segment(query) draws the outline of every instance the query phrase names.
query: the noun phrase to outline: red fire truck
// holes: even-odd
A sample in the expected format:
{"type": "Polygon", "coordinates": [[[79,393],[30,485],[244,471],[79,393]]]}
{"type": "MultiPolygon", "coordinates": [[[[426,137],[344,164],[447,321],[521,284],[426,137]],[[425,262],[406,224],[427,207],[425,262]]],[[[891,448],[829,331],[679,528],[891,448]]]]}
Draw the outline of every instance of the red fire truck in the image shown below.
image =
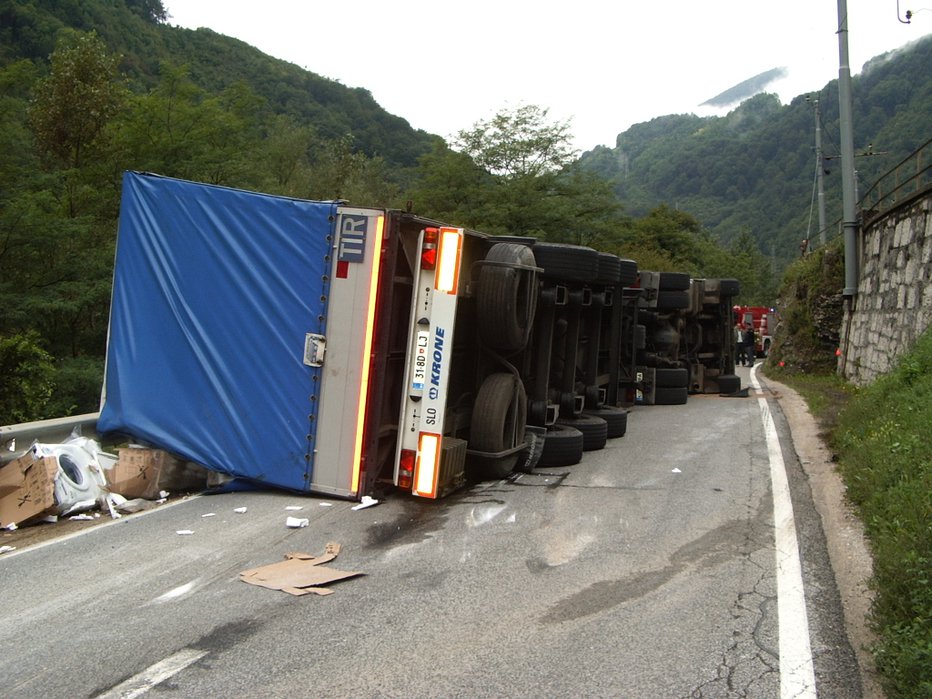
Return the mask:
{"type": "Polygon", "coordinates": [[[759,357],[766,357],[769,353],[772,343],[772,337],[776,327],[777,321],[776,309],[772,307],[754,306],[734,306],[734,318],[745,327],[752,326],[755,332],[756,338],[755,354],[759,357]]]}

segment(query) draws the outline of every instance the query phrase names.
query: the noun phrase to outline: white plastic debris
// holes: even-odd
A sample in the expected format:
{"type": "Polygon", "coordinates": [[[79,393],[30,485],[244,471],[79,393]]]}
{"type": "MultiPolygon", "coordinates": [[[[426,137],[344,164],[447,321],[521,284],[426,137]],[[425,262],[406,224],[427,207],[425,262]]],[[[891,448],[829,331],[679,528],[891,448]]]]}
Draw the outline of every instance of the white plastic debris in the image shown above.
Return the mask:
{"type": "Polygon", "coordinates": [[[333,505],[333,503],[327,502],[321,502],[320,505],[322,507],[332,507],[333,505]]]}
{"type": "Polygon", "coordinates": [[[360,503],[356,505],[351,508],[353,510],[359,510],[371,507],[378,504],[379,500],[375,499],[365,494],[362,498],[360,503]]]}
{"type": "Polygon", "coordinates": [[[301,528],[309,526],[309,520],[306,518],[301,518],[293,517],[289,516],[286,520],[286,526],[289,528],[301,528]]]}
{"type": "Polygon", "coordinates": [[[206,513],[201,515],[202,518],[208,518],[216,516],[216,513],[210,512],[211,513],[206,513]]]}
{"type": "Polygon", "coordinates": [[[9,531],[14,531],[18,528],[15,522],[11,522],[10,524],[4,526],[3,529],[9,531]]]}
{"type": "Polygon", "coordinates": [[[303,509],[303,506],[286,506],[284,509],[287,511],[299,511],[303,509]]]}
{"type": "Polygon", "coordinates": [[[74,502],[62,511],[62,516],[67,516],[75,512],[80,512],[88,510],[92,508],[96,505],[97,501],[92,499],[93,500],[85,500],[74,502]]]}
{"type": "Polygon", "coordinates": [[[233,512],[239,514],[243,514],[247,512],[247,507],[237,507],[239,508],[234,508],[233,512]]]}
{"type": "Polygon", "coordinates": [[[191,530],[178,530],[177,529],[176,534],[182,536],[186,536],[193,535],[195,531],[191,530]]]}
{"type": "Polygon", "coordinates": [[[69,517],[69,520],[74,521],[90,521],[95,520],[93,516],[86,514],[80,514],[74,515],[69,517]]]}
{"type": "Polygon", "coordinates": [[[16,546],[2,545],[4,546],[0,546],[0,554],[4,554],[16,550],[16,546]]]}
{"type": "Polygon", "coordinates": [[[674,468],[673,470],[672,468],[672,473],[681,473],[682,471],[678,468],[674,468]]]}

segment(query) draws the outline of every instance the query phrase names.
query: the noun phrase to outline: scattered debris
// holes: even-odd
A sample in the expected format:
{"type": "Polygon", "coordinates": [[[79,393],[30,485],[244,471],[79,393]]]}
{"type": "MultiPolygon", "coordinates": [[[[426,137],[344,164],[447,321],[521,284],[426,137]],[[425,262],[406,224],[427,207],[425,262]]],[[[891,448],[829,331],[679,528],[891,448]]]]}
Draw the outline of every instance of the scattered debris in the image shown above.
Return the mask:
{"type": "Polygon", "coordinates": [[[682,471],[678,468],[673,468],[672,471],[672,473],[682,473],[682,471]]]}
{"type": "Polygon", "coordinates": [[[233,512],[239,514],[243,514],[247,512],[247,507],[239,507],[233,509],[233,512]]]}
{"type": "Polygon", "coordinates": [[[305,553],[287,553],[284,561],[240,572],[240,579],[244,582],[269,589],[278,590],[297,596],[309,594],[326,595],[332,594],[333,590],[322,586],[334,582],[362,575],[366,573],[342,571],[322,565],[336,558],[342,548],[339,543],[327,543],[323,556],[315,557],[305,553]]]}
{"type": "Polygon", "coordinates": [[[351,508],[353,510],[359,510],[371,507],[378,504],[379,500],[375,499],[365,494],[362,498],[360,503],[356,505],[351,508]]]}
{"type": "Polygon", "coordinates": [[[320,505],[322,507],[332,507],[333,505],[333,503],[327,502],[321,502],[320,505]]]}
{"type": "Polygon", "coordinates": [[[286,520],[286,526],[289,528],[303,528],[309,526],[309,520],[306,518],[300,518],[289,516],[286,520]]]}
{"type": "Polygon", "coordinates": [[[179,491],[205,488],[207,483],[207,471],[202,467],[175,457],[166,451],[132,445],[118,450],[118,458],[111,468],[105,471],[107,486],[110,492],[120,494],[129,499],[140,498],[151,500],[166,498],[170,490],[179,491]]]}
{"type": "Polygon", "coordinates": [[[0,555],[16,550],[16,546],[3,545],[1,546],[0,547],[0,555]]]}
{"type": "Polygon", "coordinates": [[[178,530],[177,529],[176,534],[182,536],[186,536],[193,535],[195,531],[191,530],[178,530]]]}
{"type": "Polygon", "coordinates": [[[216,513],[210,512],[211,513],[206,513],[201,515],[202,518],[208,518],[216,516],[216,513]]]}
{"type": "Polygon", "coordinates": [[[118,450],[119,456],[103,452],[98,443],[75,432],[61,444],[33,443],[27,451],[0,468],[0,527],[11,530],[24,523],[54,522],[56,516],[67,517],[99,507],[115,519],[165,501],[171,490],[185,490],[202,489],[206,483],[206,468],[178,459],[164,451],[134,446],[118,450]]]}
{"type": "Polygon", "coordinates": [[[303,509],[303,506],[286,506],[284,509],[287,511],[299,511],[303,509]]]}

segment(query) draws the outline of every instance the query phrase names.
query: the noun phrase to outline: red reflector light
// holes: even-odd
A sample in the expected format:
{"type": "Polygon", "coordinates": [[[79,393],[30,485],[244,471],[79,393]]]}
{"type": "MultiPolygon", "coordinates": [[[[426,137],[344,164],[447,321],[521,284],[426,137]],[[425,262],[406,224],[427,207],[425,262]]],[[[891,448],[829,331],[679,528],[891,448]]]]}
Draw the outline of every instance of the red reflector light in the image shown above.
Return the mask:
{"type": "Polygon", "coordinates": [[[408,490],[412,489],[413,480],[413,476],[416,454],[415,450],[401,450],[399,465],[398,486],[403,489],[408,490]]]}
{"type": "Polygon", "coordinates": [[[427,270],[432,270],[435,268],[437,256],[437,248],[426,248],[422,251],[421,260],[421,268],[427,270]]]}
{"type": "Polygon", "coordinates": [[[335,277],[340,279],[344,279],[348,278],[349,262],[344,260],[343,261],[337,261],[335,277]]]}

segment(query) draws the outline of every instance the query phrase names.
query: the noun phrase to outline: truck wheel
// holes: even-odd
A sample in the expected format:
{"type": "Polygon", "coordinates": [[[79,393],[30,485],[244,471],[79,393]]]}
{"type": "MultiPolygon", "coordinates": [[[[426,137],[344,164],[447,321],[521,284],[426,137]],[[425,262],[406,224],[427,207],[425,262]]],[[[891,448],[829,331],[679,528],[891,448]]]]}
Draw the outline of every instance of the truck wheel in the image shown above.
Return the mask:
{"type": "Polygon", "coordinates": [[[555,280],[587,283],[593,281],[598,273],[598,253],[594,249],[582,246],[545,242],[538,242],[532,247],[537,266],[543,268],[543,277],[555,280]]]}
{"type": "Polygon", "coordinates": [[[732,374],[724,374],[717,377],[717,382],[720,394],[730,394],[735,393],[740,390],[741,380],[739,376],[732,374]]]}
{"type": "Polygon", "coordinates": [[[677,368],[657,368],[655,374],[655,385],[659,387],[679,388],[688,386],[689,380],[688,372],[686,368],[679,367],[677,368]]]}
{"type": "Polygon", "coordinates": [[[583,434],[576,428],[563,424],[556,423],[547,428],[547,432],[538,466],[543,467],[552,467],[569,466],[579,463],[583,456],[583,434]]]}
{"type": "Polygon", "coordinates": [[[690,277],[687,273],[667,272],[661,272],[659,276],[658,287],[659,291],[685,291],[689,289],[690,285],[690,277]]]}
{"type": "Polygon", "coordinates": [[[636,261],[622,258],[620,259],[621,273],[620,283],[626,287],[634,286],[638,280],[638,269],[636,261]]]}
{"type": "Polygon", "coordinates": [[[618,286],[621,276],[621,261],[618,256],[610,253],[598,252],[598,270],[596,283],[608,286],[618,286]]]}
{"type": "Polygon", "coordinates": [[[720,297],[732,297],[737,296],[740,292],[740,282],[736,279],[721,279],[719,283],[719,293],[720,297]]]}
{"type": "MultiPolygon", "coordinates": [[[[527,405],[526,393],[523,385],[512,373],[495,373],[487,377],[480,388],[473,407],[469,445],[474,450],[484,452],[500,452],[521,444],[524,440],[527,405]]],[[[499,459],[484,459],[483,475],[490,478],[501,478],[507,476],[512,470],[517,462],[519,455],[515,454],[499,459]]]]}
{"type": "MultiPolygon", "coordinates": [[[[479,289],[477,295],[477,312],[482,339],[490,347],[504,351],[518,351],[526,345],[536,306],[536,289],[532,288],[532,275],[512,267],[491,264],[482,266],[479,277],[479,289]]],[[[535,259],[530,247],[514,243],[499,243],[492,247],[486,259],[491,262],[530,266],[535,266],[535,259]]]]}
{"type": "Polygon", "coordinates": [[[602,408],[583,411],[583,415],[592,416],[599,418],[605,421],[607,426],[607,439],[619,438],[625,435],[627,426],[628,414],[628,410],[624,408],[609,406],[603,406],[602,408]]]}
{"type": "Polygon", "coordinates": [[[687,387],[685,385],[681,387],[666,387],[656,386],[654,392],[654,405],[681,405],[687,403],[688,393],[687,387]]]}
{"type": "Polygon", "coordinates": [[[557,422],[573,427],[580,431],[583,436],[583,451],[592,451],[599,450],[605,447],[608,435],[607,422],[600,417],[589,415],[582,415],[578,417],[570,419],[562,419],[557,422]]]}
{"type": "Polygon", "coordinates": [[[681,290],[658,290],[656,305],[659,310],[676,310],[689,308],[690,303],[690,298],[688,292],[681,290]]]}

